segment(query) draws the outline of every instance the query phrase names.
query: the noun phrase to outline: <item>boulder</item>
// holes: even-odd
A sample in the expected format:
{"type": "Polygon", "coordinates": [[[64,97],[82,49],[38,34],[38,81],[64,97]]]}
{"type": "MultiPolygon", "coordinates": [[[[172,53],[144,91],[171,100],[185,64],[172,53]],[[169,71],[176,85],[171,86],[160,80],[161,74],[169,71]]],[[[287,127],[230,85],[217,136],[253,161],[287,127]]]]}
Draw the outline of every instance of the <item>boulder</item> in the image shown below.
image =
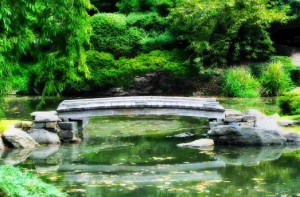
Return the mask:
{"type": "Polygon", "coordinates": [[[285,137],[288,143],[294,145],[299,145],[300,143],[300,134],[291,132],[286,132],[288,133],[283,132],[281,133],[283,137],[285,137]]]}
{"type": "Polygon", "coordinates": [[[242,119],[243,122],[247,122],[251,123],[256,121],[256,116],[250,115],[244,115],[242,119]]]}
{"type": "Polygon", "coordinates": [[[265,117],[265,115],[261,112],[259,110],[253,109],[248,109],[250,110],[246,111],[245,115],[255,116],[256,118],[257,119],[263,117],[265,117]]]}
{"type": "Polygon", "coordinates": [[[224,125],[224,122],[218,121],[211,121],[213,122],[209,122],[209,128],[212,128],[220,125],[224,125]]]}
{"type": "Polygon", "coordinates": [[[29,134],[22,130],[17,128],[13,128],[4,132],[3,135],[4,141],[9,143],[11,145],[16,148],[33,148],[37,146],[38,144],[29,134]]]}
{"type": "Polygon", "coordinates": [[[242,116],[243,115],[242,112],[238,111],[239,110],[230,109],[226,109],[225,112],[225,117],[229,117],[242,116]]]}
{"type": "Polygon", "coordinates": [[[283,127],[287,127],[292,126],[295,124],[295,121],[291,120],[280,120],[276,122],[278,123],[278,125],[283,127]]]}
{"type": "Polygon", "coordinates": [[[58,136],[58,134],[51,132],[48,131],[43,129],[32,129],[28,131],[28,134],[37,142],[41,144],[60,144],[60,140],[58,136]]]}
{"type": "Polygon", "coordinates": [[[191,148],[204,149],[209,149],[213,148],[214,144],[214,141],[210,139],[200,139],[189,143],[185,143],[177,144],[178,147],[187,147],[191,148]]]}
{"type": "Polygon", "coordinates": [[[279,115],[275,114],[271,116],[267,116],[261,112],[255,109],[249,109],[244,115],[251,116],[255,117],[255,127],[265,130],[275,130],[279,131],[280,129],[280,128],[277,123],[277,120],[278,116],[279,115]]]}
{"type": "Polygon", "coordinates": [[[267,130],[259,128],[254,127],[252,128],[248,128],[236,127],[228,125],[222,125],[224,126],[219,126],[211,129],[208,131],[208,135],[214,140],[216,144],[235,145],[250,146],[254,145],[256,146],[275,145],[281,145],[286,144],[287,140],[283,137],[279,131],[275,130],[267,130]]]}
{"type": "Polygon", "coordinates": [[[32,128],[33,123],[31,122],[25,121],[27,122],[19,122],[15,123],[14,128],[19,128],[25,131],[27,131],[32,128]]]}
{"type": "Polygon", "coordinates": [[[34,122],[54,122],[61,121],[61,120],[58,116],[56,111],[39,111],[31,113],[31,116],[34,117],[34,122]]]}

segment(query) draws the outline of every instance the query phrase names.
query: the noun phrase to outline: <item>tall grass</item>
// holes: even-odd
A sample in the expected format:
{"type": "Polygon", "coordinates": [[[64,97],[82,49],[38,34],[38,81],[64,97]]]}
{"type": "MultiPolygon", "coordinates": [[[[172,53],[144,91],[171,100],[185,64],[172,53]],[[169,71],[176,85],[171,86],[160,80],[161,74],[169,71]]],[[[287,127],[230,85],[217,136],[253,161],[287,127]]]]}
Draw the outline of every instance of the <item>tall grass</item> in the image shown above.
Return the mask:
{"type": "Polygon", "coordinates": [[[265,96],[276,96],[281,95],[285,92],[293,88],[293,83],[288,73],[284,71],[283,64],[282,62],[278,61],[274,61],[269,64],[269,65],[264,71],[261,76],[260,80],[262,87],[262,94],[265,96]]]}
{"type": "Polygon", "coordinates": [[[232,68],[228,69],[225,75],[223,87],[223,91],[226,96],[239,97],[248,97],[250,98],[259,96],[259,92],[260,86],[259,82],[252,76],[250,70],[245,67],[235,67],[237,68],[232,68]]]}
{"type": "Polygon", "coordinates": [[[0,189],[6,196],[11,197],[64,197],[68,196],[64,193],[63,193],[53,186],[43,182],[32,174],[28,172],[23,172],[18,168],[11,166],[6,165],[2,165],[1,167],[0,165],[0,189]]]}

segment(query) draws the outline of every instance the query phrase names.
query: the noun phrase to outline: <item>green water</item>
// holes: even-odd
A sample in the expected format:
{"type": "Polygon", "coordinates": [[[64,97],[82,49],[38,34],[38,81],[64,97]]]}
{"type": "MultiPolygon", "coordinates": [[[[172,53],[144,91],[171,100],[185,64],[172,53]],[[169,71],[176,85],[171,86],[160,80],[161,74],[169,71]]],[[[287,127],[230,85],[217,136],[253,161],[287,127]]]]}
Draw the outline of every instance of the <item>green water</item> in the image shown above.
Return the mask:
{"type": "MultiPolygon", "coordinates": [[[[54,185],[66,192],[71,196],[114,196],[216,196],[300,196],[300,151],[293,147],[225,147],[217,146],[212,150],[202,150],[176,147],[176,144],[191,141],[200,137],[205,137],[208,129],[206,119],[201,119],[181,117],[155,116],[111,117],[94,118],[89,121],[89,128],[85,131],[86,135],[85,141],[79,144],[67,144],[59,146],[41,147],[31,151],[23,150],[15,150],[2,153],[1,163],[5,164],[10,163],[19,166],[35,173],[45,181],[54,185]],[[171,137],[182,132],[190,132],[196,136],[184,139],[171,137]]],[[[254,106],[263,106],[271,115],[275,108],[272,102],[259,103],[254,106]]],[[[237,103],[248,103],[238,100],[234,102],[221,100],[226,106],[244,106],[237,103]]],[[[17,113],[21,119],[26,119],[25,113],[17,113]]],[[[22,103],[17,107],[22,109],[22,103]]],[[[10,113],[13,119],[14,114],[10,113]]]]}

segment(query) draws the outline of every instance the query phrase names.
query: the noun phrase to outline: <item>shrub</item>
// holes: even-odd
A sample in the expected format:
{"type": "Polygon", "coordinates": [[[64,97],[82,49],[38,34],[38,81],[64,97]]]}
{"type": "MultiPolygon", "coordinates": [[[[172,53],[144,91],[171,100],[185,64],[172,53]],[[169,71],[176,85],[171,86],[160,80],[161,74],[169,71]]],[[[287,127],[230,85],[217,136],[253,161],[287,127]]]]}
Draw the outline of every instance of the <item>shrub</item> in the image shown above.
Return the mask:
{"type": "Polygon", "coordinates": [[[63,193],[53,186],[43,182],[32,174],[28,172],[23,172],[18,168],[11,166],[3,165],[1,166],[0,167],[0,190],[2,190],[7,196],[14,197],[41,197],[39,196],[48,197],[66,197],[67,195],[63,193]]]}
{"type": "Polygon", "coordinates": [[[175,40],[176,40],[171,33],[167,31],[168,32],[164,32],[164,33],[151,36],[148,37],[142,40],[142,43],[141,41],[143,51],[150,52],[148,51],[157,50],[161,50],[165,49],[170,48],[173,46],[174,46],[175,40]]]}
{"type": "Polygon", "coordinates": [[[300,114],[300,92],[296,92],[298,93],[286,93],[285,95],[278,97],[277,101],[277,105],[278,105],[280,109],[280,113],[284,115],[295,115],[300,114]]]}
{"type": "Polygon", "coordinates": [[[135,56],[140,46],[140,41],[144,38],[145,34],[144,30],[135,27],[131,27],[127,26],[126,18],[125,15],[119,14],[105,13],[100,14],[95,14],[92,18],[93,35],[91,37],[91,42],[96,50],[101,51],[108,52],[113,54],[117,57],[124,56],[130,56],[128,57],[135,56]]]}
{"type": "Polygon", "coordinates": [[[238,68],[234,68],[228,69],[226,73],[225,72],[225,77],[223,87],[224,94],[228,96],[237,97],[258,97],[259,95],[259,90],[260,86],[258,81],[253,78],[248,68],[242,67],[236,67],[238,68]]]}
{"type": "Polygon", "coordinates": [[[274,61],[269,64],[269,65],[264,71],[260,78],[260,80],[262,87],[262,94],[266,96],[277,96],[282,94],[286,91],[290,90],[293,86],[291,79],[288,74],[284,71],[282,62],[278,61],[274,61]]]}
{"type": "Polygon", "coordinates": [[[158,13],[154,12],[140,13],[142,12],[133,12],[127,15],[129,16],[126,17],[126,21],[129,26],[134,26],[145,29],[146,30],[155,30],[160,31],[166,28],[166,22],[167,24],[166,18],[159,16],[158,13]]]}
{"type": "Polygon", "coordinates": [[[270,59],[273,61],[278,61],[282,62],[284,70],[290,77],[295,84],[300,85],[300,67],[293,64],[291,58],[287,56],[274,56],[270,59]]]}
{"type": "Polygon", "coordinates": [[[133,58],[127,58],[123,57],[118,60],[116,60],[112,54],[102,52],[92,51],[88,51],[87,62],[88,66],[89,64],[91,75],[91,79],[82,84],[80,88],[89,88],[84,90],[90,90],[94,87],[96,87],[108,85],[112,85],[122,87],[126,87],[130,85],[133,81],[134,77],[138,75],[142,75],[151,72],[155,72],[159,71],[164,72],[169,74],[175,78],[187,75],[189,70],[184,63],[183,63],[186,57],[183,52],[178,50],[164,51],[157,50],[149,53],[140,55],[133,58]]]}

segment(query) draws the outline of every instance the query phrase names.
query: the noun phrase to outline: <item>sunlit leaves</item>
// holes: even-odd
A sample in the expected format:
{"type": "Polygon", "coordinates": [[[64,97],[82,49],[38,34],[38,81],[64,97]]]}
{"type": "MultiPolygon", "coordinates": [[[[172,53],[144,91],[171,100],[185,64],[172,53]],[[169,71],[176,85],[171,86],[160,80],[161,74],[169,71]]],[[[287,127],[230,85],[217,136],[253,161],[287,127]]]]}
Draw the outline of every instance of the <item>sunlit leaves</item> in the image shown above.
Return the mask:
{"type": "Polygon", "coordinates": [[[188,48],[196,54],[204,59],[204,63],[208,63],[220,66],[230,63],[245,60],[261,59],[269,56],[273,49],[269,34],[267,30],[272,22],[286,22],[290,18],[286,16],[289,6],[283,6],[280,10],[271,6],[267,0],[256,0],[244,1],[240,0],[222,1],[223,0],[211,1],[200,0],[192,1],[182,0],[177,7],[173,8],[169,17],[172,24],[173,31],[179,40],[188,42],[188,48]]]}
{"type": "MultiPolygon", "coordinates": [[[[31,64],[36,64],[34,67],[34,75],[32,81],[35,81],[36,87],[43,91],[43,95],[59,95],[63,91],[67,84],[77,82],[84,78],[89,77],[89,69],[85,62],[86,60],[85,50],[89,45],[89,38],[91,31],[90,18],[87,12],[92,6],[88,0],[59,0],[47,1],[43,0],[31,1],[25,0],[14,2],[6,0],[0,2],[0,51],[2,58],[2,64],[8,66],[9,70],[2,66],[0,69],[1,72],[12,70],[11,65],[20,63],[22,57],[31,58],[31,64]]],[[[5,79],[3,74],[1,79],[5,79]]]]}

